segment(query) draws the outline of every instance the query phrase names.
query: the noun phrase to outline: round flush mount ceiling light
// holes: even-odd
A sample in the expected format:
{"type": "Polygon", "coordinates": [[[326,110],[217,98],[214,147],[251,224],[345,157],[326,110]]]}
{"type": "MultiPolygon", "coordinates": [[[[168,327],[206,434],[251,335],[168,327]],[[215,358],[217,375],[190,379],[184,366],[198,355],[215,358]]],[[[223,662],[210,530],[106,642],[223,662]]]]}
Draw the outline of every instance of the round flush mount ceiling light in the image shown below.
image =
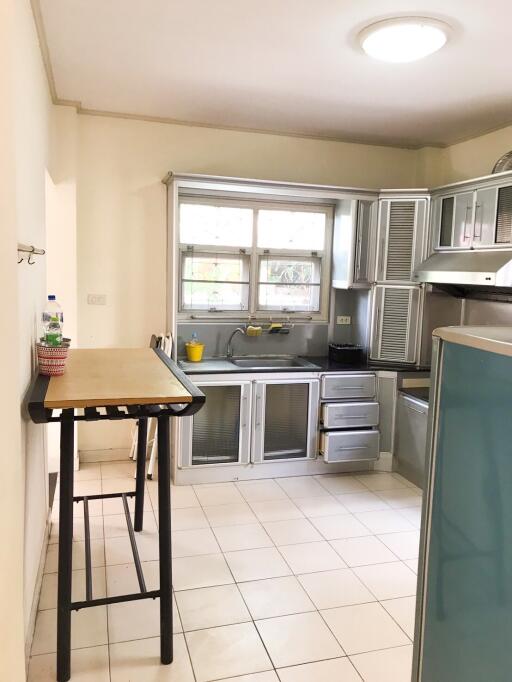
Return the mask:
{"type": "Polygon", "coordinates": [[[415,61],[431,54],[443,47],[447,40],[449,28],[447,24],[438,20],[422,17],[398,17],[377,22],[363,29],[359,36],[361,45],[366,54],[372,57],[386,62],[401,63],[415,61]]]}

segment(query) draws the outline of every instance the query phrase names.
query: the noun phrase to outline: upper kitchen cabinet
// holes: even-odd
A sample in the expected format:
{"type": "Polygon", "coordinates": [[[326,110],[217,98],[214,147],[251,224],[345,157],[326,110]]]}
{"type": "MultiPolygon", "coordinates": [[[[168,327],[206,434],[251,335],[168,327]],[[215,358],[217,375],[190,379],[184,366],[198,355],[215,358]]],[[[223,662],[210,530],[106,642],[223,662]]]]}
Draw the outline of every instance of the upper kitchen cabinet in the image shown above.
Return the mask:
{"type": "Polygon", "coordinates": [[[433,199],[431,224],[432,250],[506,248],[512,248],[512,184],[491,184],[487,181],[481,186],[470,187],[452,193],[439,195],[433,199]]]}
{"type": "Polygon", "coordinates": [[[425,196],[420,197],[405,195],[401,196],[381,198],[379,202],[376,278],[376,282],[402,283],[412,282],[413,273],[416,267],[424,258],[426,246],[429,199],[425,196]]]}
{"type": "Polygon", "coordinates": [[[333,240],[333,260],[332,283],[333,288],[341,289],[358,288],[369,288],[375,280],[376,235],[377,225],[378,202],[376,198],[367,198],[358,200],[341,200],[336,207],[335,214],[333,240]]]}

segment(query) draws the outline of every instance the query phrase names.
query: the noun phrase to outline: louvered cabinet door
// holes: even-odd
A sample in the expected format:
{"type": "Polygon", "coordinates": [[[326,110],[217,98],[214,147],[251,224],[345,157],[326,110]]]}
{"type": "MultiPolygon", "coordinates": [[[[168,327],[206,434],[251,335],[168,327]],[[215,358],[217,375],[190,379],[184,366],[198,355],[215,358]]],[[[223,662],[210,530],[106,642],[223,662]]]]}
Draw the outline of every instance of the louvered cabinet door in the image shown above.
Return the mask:
{"type": "Polygon", "coordinates": [[[476,191],[475,208],[474,235],[473,244],[475,249],[489,247],[494,248],[499,247],[510,248],[512,244],[512,185],[500,187],[483,188],[476,191]]]}
{"type": "Polygon", "coordinates": [[[422,296],[422,288],[415,286],[376,285],[373,292],[372,325],[371,332],[370,359],[393,362],[415,363],[418,356],[418,346],[422,296]]]}
{"type": "Polygon", "coordinates": [[[423,260],[425,253],[426,225],[428,210],[428,200],[424,198],[418,199],[385,199],[380,201],[379,212],[379,230],[377,276],[377,282],[412,282],[413,273],[418,264],[423,260]]]}

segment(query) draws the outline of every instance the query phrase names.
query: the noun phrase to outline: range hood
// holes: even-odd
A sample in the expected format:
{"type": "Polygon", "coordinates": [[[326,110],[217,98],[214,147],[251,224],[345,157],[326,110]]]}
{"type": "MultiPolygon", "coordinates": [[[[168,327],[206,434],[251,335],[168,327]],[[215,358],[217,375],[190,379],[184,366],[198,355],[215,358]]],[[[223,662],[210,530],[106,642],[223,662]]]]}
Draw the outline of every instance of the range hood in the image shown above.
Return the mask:
{"type": "Polygon", "coordinates": [[[416,268],[413,277],[415,281],[436,284],[456,285],[466,287],[495,287],[512,288],[512,250],[503,250],[501,251],[465,251],[436,253],[425,260],[416,268]]]}

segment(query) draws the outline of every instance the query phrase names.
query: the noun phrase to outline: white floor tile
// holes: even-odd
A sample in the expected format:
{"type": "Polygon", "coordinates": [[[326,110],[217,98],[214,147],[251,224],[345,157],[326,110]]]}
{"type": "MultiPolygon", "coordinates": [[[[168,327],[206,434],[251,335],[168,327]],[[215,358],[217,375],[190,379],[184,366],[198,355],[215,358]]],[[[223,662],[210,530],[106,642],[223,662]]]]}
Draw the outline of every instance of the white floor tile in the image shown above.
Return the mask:
{"type": "Polygon", "coordinates": [[[273,543],[261,524],[257,523],[255,524],[217,527],[213,529],[218,542],[223,552],[237,551],[242,550],[259,548],[272,547],[273,543]]]}
{"type": "MultiPolygon", "coordinates": [[[[38,607],[39,610],[53,609],[57,608],[58,573],[49,573],[43,575],[40,595],[38,607]]],[[[100,598],[106,596],[106,590],[105,567],[94,567],[92,571],[93,594],[94,598],[100,598]]],[[[78,601],[85,600],[85,570],[77,570],[72,572],[72,601],[78,601]]]]}
{"type": "Polygon", "coordinates": [[[185,633],[186,638],[197,682],[205,682],[233,676],[259,672],[272,669],[272,665],[252,622],[185,633]]]}
{"type": "Polygon", "coordinates": [[[255,580],[290,575],[291,571],[276,548],[264,548],[262,549],[255,549],[233,552],[229,552],[224,555],[237,582],[255,580]]]}
{"type": "Polygon", "coordinates": [[[416,597],[410,596],[381,602],[382,605],[409,637],[412,641],[414,637],[415,611],[416,605],[416,597]]]}
{"type": "Polygon", "coordinates": [[[243,502],[243,498],[236,486],[232,483],[217,483],[219,484],[205,485],[198,485],[194,486],[194,490],[202,506],[209,506],[229,504],[234,504],[243,502]]]}
{"type": "Polygon", "coordinates": [[[413,559],[411,560],[405,560],[403,563],[410,568],[416,575],[418,572],[418,559],[413,559]]]}
{"type": "Polygon", "coordinates": [[[421,521],[422,509],[421,507],[409,507],[411,508],[406,508],[398,510],[400,514],[406,518],[416,529],[420,529],[421,525],[421,521]]]}
{"type": "Polygon", "coordinates": [[[316,610],[314,605],[296,578],[290,576],[242,583],[238,586],[254,620],[311,611],[316,610]]]}
{"type": "Polygon", "coordinates": [[[236,485],[244,498],[249,502],[257,502],[275,500],[286,500],[287,496],[274,480],[263,479],[261,480],[237,482],[236,485]]]}
{"type": "MultiPolygon", "coordinates": [[[[83,496],[101,494],[102,492],[102,481],[97,479],[93,480],[79,480],[74,483],[74,488],[73,492],[74,496],[83,496]]],[[[82,510],[82,505],[76,505],[82,510]]]]}
{"type": "MultiPolygon", "coordinates": [[[[90,539],[100,539],[104,537],[103,522],[103,518],[100,516],[94,516],[89,518],[89,527],[90,539]]],[[[79,517],[74,517],[73,524],[73,541],[84,541],[85,536],[84,529],[84,519],[79,517]]],[[[58,520],[52,523],[51,531],[49,540],[49,544],[58,543],[59,537],[59,524],[58,520]]]]}
{"type": "Polygon", "coordinates": [[[264,528],[276,545],[288,545],[311,542],[321,541],[322,537],[308,519],[295,519],[280,521],[275,521],[263,523],[264,528]]]}
{"type": "Polygon", "coordinates": [[[343,656],[343,651],[321,617],[317,612],[311,612],[256,621],[256,625],[274,665],[278,668],[343,656]]]}
{"type": "MultiPolygon", "coordinates": [[[[192,487],[193,486],[177,486],[171,485],[171,509],[177,509],[197,507],[200,506],[199,501],[192,487]]],[[[153,508],[158,509],[158,500],[156,484],[155,484],[151,498],[153,503],[153,508]]]]}
{"type": "Polygon", "coordinates": [[[141,639],[135,643],[131,642],[116,643],[109,646],[110,658],[111,682],[194,682],[194,677],[183,634],[174,635],[174,659],[172,665],[162,665],[160,661],[160,638],[141,639]]]}
{"type": "MultiPolygon", "coordinates": [[[[103,499],[103,514],[108,515],[119,515],[124,514],[124,506],[121,498],[103,499]]],[[[102,482],[105,487],[120,487],[122,481],[127,481],[130,479],[108,479],[102,482]]],[[[151,499],[146,488],[143,508],[144,512],[149,512],[153,511],[151,499]]],[[[135,498],[130,496],[127,500],[129,510],[133,513],[135,509],[135,498]]]]}
{"type": "MultiPolygon", "coordinates": [[[[105,551],[104,540],[96,539],[98,540],[91,540],[91,562],[93,567],[105,565],[105,551]]],[[[85,568],[85,546],[84,542],[73,542],[72,551],[72,563],[73,569],[79,570],[85,568]]],[[[55,543],[48,546],[44,570],[44,573],[50,573],[57,572],[58,568],[58,544],[55,543]]]]}
{"type": "Polygon", "coordinates": [[[343,515],[325,517],[310,519],[314,526],[318,529],[325,539],[329,540],[370,535],[371,531],[364,525],[352,514],[345,514],[343,515]]]}
{"type": "Polygon", "coordinates": [[[250,621],[251,617],[236,585],[225,585],[193,590],[187,590],[176,593],[177,602],[184,630],[186,631],[209,628],[250,621]]]}
{"type": "MultiPolygon", "coordinates": [[[[110,682],[109,659],[107,646],[97,646],[95,647],[79,649],[71,651],[71,664],[72,678],[73,682],[110,682]]],[[[29,663],[27,682],[55,682],[56,678],[56,657],[55,653],[32,656],[29,663]]]]}
{"type": "Polygon", "coordinates": [[[407,485],[403,481],[396,477],[391,473],[370,473],[366,474],[362,474],[357,476],[358,481],[362,483],[367,489],[374,491],[383,491],[401,489],[407,488],[407,485]]]}
{"type": "Polygon", "coordinates": [[[75,483],[79,481],[90,480],[97,480],[101,479],[101,464],[98,462],[85,462],[78,465],[80,466],[79,470],[74,472],[74,479],[75,483]]]}
{"type": "MultiPolygon", "coordinates": [[[[107,614],[105,605],[72,612],[71,621],[71,645],[72,649],[92,647],[108,643],[107,624],[107,614]]],[[[33,655],[56,652],[57,609],[49,610],[39,611],[37,615],[31,654],[33,655]]]]}
{"type": "Polygon", "coordinates": [[[252,523],[256,523],[257,519],[253,512],[247,503],[243,501],[239,503],[221,505],[205,506],[204,510],[209,522],[213,528],[218,527],[240,525],[246,525],[252,523]]]}
{"type": "Polygon", "coordinates": [[[374,536],[371,535],[364,537],[340,539],[330,541],[332,546],[349,567],[376,564],[396,561],[397,557],[378,539],[374,536]]]}
{"type": "Polygon", "coordinates": [[[352,662],[365,682],[410,682],[411,678],[412,664],[412,646],[406,646],[395,648],[356,655],[351,657],[352,662]]]}
{"type": "Polygon", "coordinates": [[[396,510],[378,511],[358,513],[354,516],[360,521],[374,534],[392,533],[406,531],[414,530],[414,526],[403,516],[396,510]]]}
{"type": "Polygon", "coordinates": [[[204,529],[184,530],[172,533],[172,547],[173,557],[177,558],[191,556],[220,553],[220,548],[212,531],[209,527],[204,529]]]}
{"type": "Polygon", "coordinates": [[[134,478],[136,471],[136,462],[131,460],[121,461],[101,462],[101,478],[104,479],[134,478]]]}
{"type": "Polygon", "coordinates": [[[355,575],[350,569],[338,569],[338,570],[300,575],[298,579],[318,609],[326,609],[375,601],[375,597],[355,575]]]}
{"type": "Polygon", "coordinates": [[[297,506],[291,500],[270,500],[272,501],[256,502],[251,502],[250,505],[255,514],[261,522],[267,522],[292,519],[304,518],[304,516],[297,506]]]}
{"type": "Polygon", "coordinates": [[[375,602],[322,611],[322,615],[325,620],[347,654],[351,655],[381,649],[409,644],[409,639],[381,605],[375,602]]]}
{"type": "Polygon", "coordinates": [[[240,676],[235,677],[231,678],[226,678],[221,682],[279,682],[277,675],[273,670],[264,672],[240,676]]]}
{"type": "MultiPolygon", "coordinates": [[[[106,515],[103,517],[104,525],[104,533],[106,538],[128,536],[128,532],[125,514],[117,514],[115,515],[106,515]]],[[[158,532],[155,517],[152,511],[145,511],[143,514],[143,530],[136,533],[137,539],[141,534],[153,534],[158,532]]],[[[134,523],[134,519],[132,515],[132,524],[134,523]]]]}
{"type": "Polygon", "coordinates": [[[280,478],[276,480],[277,484],[282,488],[289,497],[294,498],[314,497],[325,496],[328,494],[325,488],[321,485],[311,476],[297,476],[299,477],[280,478]]]}
{"type": "Polygon", "coordinates": [[[228,584],[235,582],[224,558],[220,553],[215,555],[210,555],[180,558],[173,560],[173,586],[176,591],[228,584]]]}
{"type": "Polygon", "coordinates": [[[349,493],[337,496],[337,498],[347,510],[353,513],[360,512],[385,510],[389,509],[389,505],[381,498],[374,493],[368,490],[356,493],[349,493]]]}
{"type": "Polygon", "coordinates": [[[420,536],[419,531],[411,531],[385,534],[378,536],[381,541],[400,559],[417,559],[419,552],[419,542],[420,536]]]}
{"type": "Polygon", "coordinates": [[[345,567],[345,564],[340,557],[326,541],[319,542],[282,546],[279,550],[294,573],[298,574],[331,570],[345,567]]]}
{"type": "Polygon", "coordinates": [[[393,477],[407,486],[413,489],[421,491],[421,489],[417,487],[417,486],[407,479],[401,475],[395,472],[392,473],[393,477]]]}
{"type": "MultiPolygon", "coordinates": [[[[125,564],[133,561],[133,556],[129,536],[123,537],[114,537],[105,539],[106,565],[125,564]]],[[[141,533],[137,535],[137,547],[141,561],[154,561],[159,559],[159,548],[158,533],[149,534],[141,533]]]]}
{"type": "MultiPolygon", "coordinates": [[[[136,483],[134,478],[126,476],[122,477],[102,479],[102,492],[105,493],[130,492],[135,490],[136,483]]],[[[122,503],[121,498],[118,500],[122,503]]]]}
{"type": "Polygon", "coordinates": [[[401,562],[395,562],[393,563],[381,564],[370,566],[357,567],[352,569],[361,580],[376,597],[378,600],[382,600],[414,595],[416,592],[416,575],[406,566],[401,562]]]}
{"type": "MultiPolygon", "coordinates": [[[[134,593],[140,591],[138,580],[134,563],[106,566],[107,590],[107,595],[112,596],[134,593]]],[[[148,590],[159,589],[159,563],[156,561],[142,563],[142,568],[146,585],[148,590]]]]}
{"type": "Polygon", "coordinates": [[[172,527],[173,531],[197,529],[198,528],[209,528],[209,523],[203,511],[200,507],[193,508],[177,508],[172,511],[172,527]]]}
{"type": "Polygon", "coordinates": [[[280,668],[278,672],[281,682],[362,682],[360,677],[351,663],[348,658],[337,658],[333,659],[300,665],[287,668],[280,668]]]}
{"type": "Polygon", "coordinates": [[[354,476],[346,474],[330,474],[324,475],[315,476],[316,480],[333,495],[340,495],[344,493],[360,492],[366,490],[365,486],[354,476]]]}
{"type": "MultiPolygon", "coordinates": [[[[160,599],[146,599],[135,601],[108,605],[108,634],[110,643],[143,639],[160,636],[160,599]]],[[[180,618],[173,598],[173,633],[182,632],[180,618]]]]}
{"type": "Polygon", "coordinates": [[[322,497],[316,497],[298,498],[294,499],[294,503],[302,512],[306,517],[311,518],[341,514],[346,513],[347,510],[337,499],[330,495],[326,495],[322,497]]]}
{"type": "Polygon", "coordinates": [[[400,489],[396,490],[381,491],[377,494],[392,508],[399,509],[414,507],[420,507],[422,503],[422,496],[411,489],[400,489]]]}

